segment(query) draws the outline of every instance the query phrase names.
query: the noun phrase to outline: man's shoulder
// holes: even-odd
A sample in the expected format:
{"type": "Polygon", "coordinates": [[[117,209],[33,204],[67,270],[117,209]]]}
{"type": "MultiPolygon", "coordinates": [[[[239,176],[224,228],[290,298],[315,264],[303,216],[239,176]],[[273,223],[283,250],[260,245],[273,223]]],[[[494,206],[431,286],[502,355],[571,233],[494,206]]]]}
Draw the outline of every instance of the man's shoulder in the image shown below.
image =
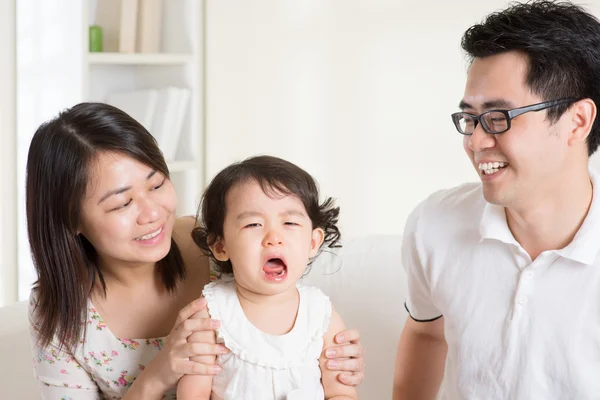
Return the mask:
{"type": "Polygon", "coordinates": [[[451,230],[455,232],[462,230],[475,228],[478,227],[486,203],[483,197],[482,189],[480,183],[466,183],[452,188],[439,190],[431,194],[417,206],[409,218],[409,225],[413,225],[409,230],[419,231],[427,236],[433,233],[436,235],[444,232],[449,235],[451,230]]]}
{"type": "Polygon", "coordinates": [[[437,213],[446,214],[450,212],[459,212],[460,214],[469,213],[479,213],[479,209],[483,209],[485,202],[483,196],[481,183],[475,182],[470,183],[465,183],[455,187],[447,189],[442,189],[435,192],[430,195],[422,202],[421,206],[427,213],[437,213]]]}

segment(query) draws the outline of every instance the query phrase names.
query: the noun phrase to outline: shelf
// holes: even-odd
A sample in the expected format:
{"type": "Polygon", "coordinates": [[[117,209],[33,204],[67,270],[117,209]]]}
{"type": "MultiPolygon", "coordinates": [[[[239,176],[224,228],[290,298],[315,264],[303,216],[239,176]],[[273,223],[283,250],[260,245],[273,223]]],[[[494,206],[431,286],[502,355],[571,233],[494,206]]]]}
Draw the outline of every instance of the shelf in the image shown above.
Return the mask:
{"type": "Polygon", "coordinates": [[[195,161],[169,161],[171,162],[167,162],[168,166],[170,172],[177,172],[194,170],[198,168],[197,162],[195,161]]]}
{"type": "Polygon", "coordinates": [[[161,0],[160,25],[151,24],[159,33],[159,46],[154,53],[141,53],[136,31],[136,47],[128,47],[133,53],[119,52],[122,0],[85,0],[75,2],[84,4],[84,12],[76,12],[81,18],[79,34],[83,33],[84,40],[77,42],[79,46],[78,61],[82,66],[80,95],[85,101],[108,102],[111,94],[153,89],[158,91],[154,101],[153,118],[147,116],[148,106],[137,102],[125,102],[119,105],[133,117],[141,121],[158,135],[168,135],[178,142],[166,144],[167,164],[178,199],[178,212],[184,215],[196,214],[197,204],[204,187],[204,161],[201,156],[204,152],[203,91],[203,44],[204,1],[192,0],[161,0]],[[104,52],[89,52],[89,25],[102,26],[104,52]],[[186,104],[178,104],[184,100],[165,89],[185,88],[187,97],[186,104]],[[160,127],[168,122],[167,117],[172,120],[173,129],[163,131],[160,127]],[[154,115],[162,117],[155,120],[154,115]],[[176,135],[174,129],[180,130],[176,135]],[[170,148],[172,144],[176,149],[170,148]]]}
{"type": "Polygon", "coordinates": [[[104,65],[175,65],[179,65],[188,63],[192,61],[192,54],[166,53],[106,53],[88,53],[87,58],[89,64],[104,65]]]}

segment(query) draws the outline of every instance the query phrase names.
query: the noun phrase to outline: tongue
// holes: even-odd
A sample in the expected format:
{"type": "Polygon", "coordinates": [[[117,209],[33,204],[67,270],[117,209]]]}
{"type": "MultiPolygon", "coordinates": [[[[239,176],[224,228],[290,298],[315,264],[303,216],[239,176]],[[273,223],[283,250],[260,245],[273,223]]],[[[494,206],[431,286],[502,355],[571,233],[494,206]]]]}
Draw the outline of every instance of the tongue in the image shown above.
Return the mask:
{"type": "Polygon", "coordinates": [[[263,267],[263,271],[268,274],[274,274],[272,275],[280,274],[285,268],[285,266],[283,262],[279,259],[270,259],[263,267]]]}

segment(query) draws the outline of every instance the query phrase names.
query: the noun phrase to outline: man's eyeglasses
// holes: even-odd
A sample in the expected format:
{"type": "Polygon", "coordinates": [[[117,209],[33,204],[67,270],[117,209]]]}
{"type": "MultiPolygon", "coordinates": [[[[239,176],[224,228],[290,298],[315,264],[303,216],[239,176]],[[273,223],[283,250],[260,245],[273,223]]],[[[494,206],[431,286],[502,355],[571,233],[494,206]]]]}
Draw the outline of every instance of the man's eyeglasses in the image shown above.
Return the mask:
{"type": "Polygon", "coordinates": [[[571,98],[563,98],[544,102],[509,110],[489,110],[479,115],[475,115],[464,112],[458,112],[451,115],[454,124],[459,133],[466,135],[472,135],[479,122],[487,134],[499,134],[508,131],[511,127],[511,120],[516,117],[525,113],[533,111],[538,111],[564,104],[572,103],[578,100],[571,98]]]}

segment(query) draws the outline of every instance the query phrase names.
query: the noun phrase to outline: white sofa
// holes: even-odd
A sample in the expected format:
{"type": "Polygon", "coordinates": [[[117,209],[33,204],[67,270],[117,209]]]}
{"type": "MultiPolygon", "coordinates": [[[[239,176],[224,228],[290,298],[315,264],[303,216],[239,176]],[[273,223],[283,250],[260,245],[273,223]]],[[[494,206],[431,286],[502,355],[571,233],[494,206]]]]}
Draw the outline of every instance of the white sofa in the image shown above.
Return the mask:
{"type": "MultiPolygon", "coordinates": [[[[305,281],[318,286],[331,297],[336,308],[348,327],[354,327],[360,329],[362,344],[366,352],[365,382],[359,388],[360,398],[366,400],[391,399],[393,368],[397,342],[406,317],[406,312],[403,305],[406,292],[406,283],[400,259],[401,236],[372,236],[347,240],[338,255],[323,253],[313,266],[305,281]]],[[[0,364],[0,399],[40,400],[36,380],[32,376],[31,358],[25,301],[0,309],[0,350],[3,360],[0,364]]]]}

